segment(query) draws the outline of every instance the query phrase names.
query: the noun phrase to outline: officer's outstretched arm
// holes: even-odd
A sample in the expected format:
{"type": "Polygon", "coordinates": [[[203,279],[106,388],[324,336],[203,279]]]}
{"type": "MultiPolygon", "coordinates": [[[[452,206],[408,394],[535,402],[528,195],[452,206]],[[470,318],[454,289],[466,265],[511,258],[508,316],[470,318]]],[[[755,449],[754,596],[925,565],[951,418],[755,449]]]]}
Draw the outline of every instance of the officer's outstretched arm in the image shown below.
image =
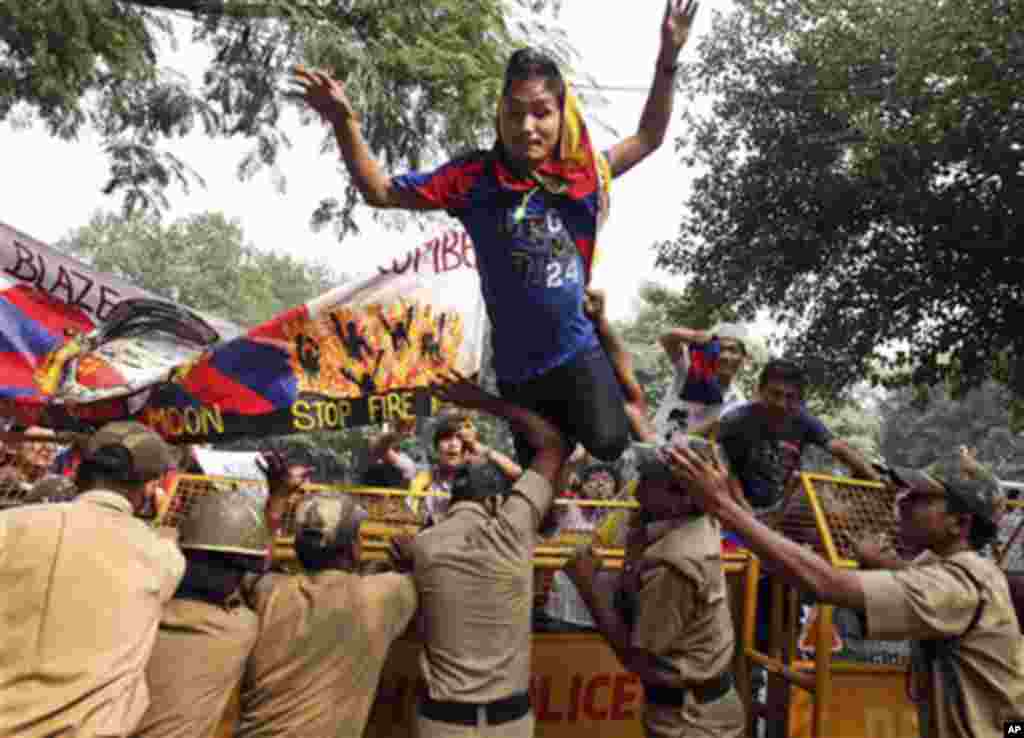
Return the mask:
{"type": "Polygon", "coordinates": [[[725,528],[742,537],[756,554],[775,563],[785,578],[800,588],[809,591],[821,602],[863,611],[866,606],[865,593],[857,574],[834,567],[816,553],[770,529],[734,499],[726,473],[718,463],[708,461],[687,448],[675,447],[665,451],[673,474],[686,485],[690,496],[708,513],[719,519],[725,528]]]}

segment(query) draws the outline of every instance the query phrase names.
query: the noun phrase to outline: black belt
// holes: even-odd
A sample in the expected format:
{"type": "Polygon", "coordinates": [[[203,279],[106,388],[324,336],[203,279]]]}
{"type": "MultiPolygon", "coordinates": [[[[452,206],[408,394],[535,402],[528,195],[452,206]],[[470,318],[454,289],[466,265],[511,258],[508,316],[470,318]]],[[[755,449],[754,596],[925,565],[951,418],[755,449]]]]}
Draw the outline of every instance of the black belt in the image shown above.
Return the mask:
{"type": "Polygon", "coordinates": [[[419,714],[428,719],[436,721],[476,727],[478,721],[478,708],[484,707],[488,725],[497,725],[507,723],[523,717],[530,712],[530,700],[528,691],[486,703],[472,703],[449,701],[437,701],[424,694],[420,697],[419,714]]]}
{"type": "Polygon", "coordinates": [[[680,707],[684,705],[687,693],[692,693],[697,702],[703,704],[717,700],[726,695],[733,686],[733,677],[731,671],[727,670],[716,678],[698,685],[682,688],[645,684],[644,689],[646,703],[654,705],[680,707]]]}

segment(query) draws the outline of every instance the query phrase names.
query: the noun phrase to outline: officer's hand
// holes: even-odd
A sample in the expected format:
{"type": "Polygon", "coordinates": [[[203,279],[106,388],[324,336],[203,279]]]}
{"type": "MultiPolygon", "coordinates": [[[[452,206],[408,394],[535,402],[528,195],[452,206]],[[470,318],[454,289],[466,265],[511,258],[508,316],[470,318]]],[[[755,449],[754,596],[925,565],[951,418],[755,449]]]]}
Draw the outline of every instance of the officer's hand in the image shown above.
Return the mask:
{"type": "Polygon", "coordinates": [[[874,541],[864,540],[853,541],[853,551],[857,560],[864,569],[875,569],[886,568],[884,561],[888,558],[885,551],[880,543],[874,541]]]}
{"type": "Polygon", "coordinates": [[[414,562],[412,550],[413,537],[409,535],[399,535],[392,538],[389,552],[389,556],[396,570],[403,573],[412,571],[414,562]]]}
{"type": "Polygon", "coordinates": [[[591,544],[583,544],[577,547],[573,555],[562,568],[576,586],[590,584],[602,567],[602,561],[591,544]]]}
{"type": "Polygon", "coordinates": [[[666,460],[673,474],[685,487],[690,497],[708,513],[713,514],[735,499],[734,487],[730,485],[728,473],[717,458],[710,460],[689,448],[681,446],[667,446],[664,451],[666,460]]]}

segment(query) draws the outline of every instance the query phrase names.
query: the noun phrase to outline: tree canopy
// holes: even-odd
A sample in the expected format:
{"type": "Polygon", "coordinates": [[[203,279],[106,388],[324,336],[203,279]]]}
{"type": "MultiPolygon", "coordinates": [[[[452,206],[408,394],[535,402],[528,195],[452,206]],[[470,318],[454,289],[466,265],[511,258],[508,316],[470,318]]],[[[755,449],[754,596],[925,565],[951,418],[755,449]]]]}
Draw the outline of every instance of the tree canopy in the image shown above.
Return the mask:
{"type": "MultiPolygon", "coordinates": [[[[202,183],[201,171],[174,154],[173,140],[197,130],[212,138],[237,138],[252,142],[252,148],[238,166],[241,177],[276,164],[279,150],[289,143],[279,124],[286,105],[287,75],[296,63],[333,70],[346,84],[351,98],[364,117],[364,131],[372,150],[390,167],[416,167],[436,157],[479,145],[493,124],[494,104],[507,53],[520,37],[545,46],[565,60],[570,50],[563,36],[545,23],[559,0],[346,0],[261,0],[14,0],[0,4],[0,120],[40,119],[53,136],[74,140],[86,125],[98,131],[111,165],[107,193],[123,193],[126,212],[166,207],[166,188],[202,183]],[[192,44],[210,55],[197,89],[181,71],[164,67],[163,58],[184,27],[192,44]]],[[[358,197],[351,186],[342,199],[320,202],[313,223],[334,225],[342,235],[356,228],[351,214],[358,197]]],[[[325,152],[334,146],[325,136],[325,152]]]]}
{"type": "Polygon", "coordinates": [[[1000,0],[878,2],[859,0],[738,0],[733,13],[717,18],[681,81],[690,94],[712,94],[711,113],[687,112],[686,136],[679,141],[685,164],[700,167],[676,240],[658,245],[658,265],[692,278],[692,287],[748,316],[767,308],[784,325],[790,352],[817,370],[815,380],[837,394],[865,377],[875,383],[932,385],[947,379],[956,395],[995,376],[1024,398],[1024,334],[1020,329],[1024,297],[1024,69],[1024,5],[1000,0]]]}
{"type": "Polygon", "coordinates": [[[978,460],[987,466],[1001,479],[1012,481],[1024,481],[1024,437],[1016,428],[1009,411],[1009,394],[1004,386],[989,382],[968,393],[960,400],[954,400],[944,388],[914,391],[905,390],[891,395],[882,404],[882,452],[890,463],[918,467],[926,466],[939,459],[955,457],[961,445],[975,450],[978,460]]]}
{"type": "Polygon", "coordinates": [[[202,213],[164,225],[154,213],[127,218],[112,214],[96,214],[89,224],[74,231],[56,245],[98,269],[118,276],[144,289],[198,311],[208,313],[247,326],[253,326],[319,295],[340,284],[347,277],[333,273],[325,264],[298,260],[288,255],[261,251],[246,243],[240,225],[218,213],[202,213]]]}

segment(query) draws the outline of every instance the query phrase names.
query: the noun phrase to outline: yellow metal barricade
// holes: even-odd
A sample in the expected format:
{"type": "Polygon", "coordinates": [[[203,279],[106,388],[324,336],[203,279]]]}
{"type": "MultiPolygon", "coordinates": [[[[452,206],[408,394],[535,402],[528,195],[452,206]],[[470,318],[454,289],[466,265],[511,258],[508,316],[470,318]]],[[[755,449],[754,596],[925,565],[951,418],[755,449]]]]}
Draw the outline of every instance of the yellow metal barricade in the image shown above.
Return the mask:
{"type": "MultiPolygon", "coordinates": [[[[294,559],[293,551],[295,506],[304,494],[321,493],[339,493],[353,496],[368,513],[368,519],[360,529],[365,560],[385,559],[392,536],[417,533],[421,526],[420,520],[408,502],[413,499],[431,497],[445,498],[448,494],[441,492],[410,492],[406,490],[355,485],[306,484],[299,495],[294,496],[286,507],[275,543],[275,552],[284,560],[294,559]]],[[[596,550],[610,568],[621,568],[624,551],[622,545],[613,545],[625,526],[627,515],[639,506],[632,500],[582,500],[557,498],[554,505],[598,509],[604,512],[600,523],[591,530],[564,529],[536,548],[535,565],[542,568],[558,568],[564,565],[580,543],[594,542],[596,550]]],[[[253,490],[254,497],[265,492],[265,484],[244,479],[201,475],[182,474],[175,478],[161,506],[156,524],[161,527],[177,527],[199,495],[233,490],[253,490]]]]}
{"type": "MultiPolygon", "coordinates": [[[[770,526],[790,539],[809,547],[836,567],[850,569],[858,567],[852,547],[857,540],[877,540],[896,544],[895,490],[878,483],[819,474],[801,474],[799,486],[779,511],[765,520],[770,526]]],[[[769,646],[767,652],[758,651],[756,636],[758,586],[762,568],[759,560],[752,555],[747,571],[743,632],[747,658],[753,663],[762,666],[772,675],[768,708],[763,716],[773,720],[788,720],[788,685],[794,685],[812,695],[811,735],[815,738],[826,738],[825,707],[832,696],[832,653],[833,607],[819,603],[812,669],[801,666],[797,658],[800,611],[798,592],[778,577],[771,577],[772,599],[769,646]]]]}

